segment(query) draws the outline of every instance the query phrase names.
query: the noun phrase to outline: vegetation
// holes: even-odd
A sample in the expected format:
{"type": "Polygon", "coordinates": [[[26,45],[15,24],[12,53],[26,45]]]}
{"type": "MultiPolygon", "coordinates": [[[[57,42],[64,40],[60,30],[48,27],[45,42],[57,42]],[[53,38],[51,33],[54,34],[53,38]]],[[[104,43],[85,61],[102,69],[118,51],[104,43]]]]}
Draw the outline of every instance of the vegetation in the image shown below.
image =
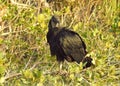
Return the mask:
{"type": "Polygon", "coordinates": [[[120,0],[48,0],[49,2],[42,0],[0,0],[0,85],[3,86],[119,86],[120,84],[120,0]],[[59,67],[55,57],[51,57],[50,54],[49,47],[46,40],[46,34],[48,30],[47,26],[50,18],[55,14],[59,15],[61,20],[60,24],[63,26],[67,26],[73,28],[73,30],[80,34],[87,46],[88,56],[89,54],[93,58],[93,62],[96,66],[86,69],[82,69],[82,64],[72,63],[65,62],[63,65],[63,69],[64,73],[58,73],[59,67]]]}

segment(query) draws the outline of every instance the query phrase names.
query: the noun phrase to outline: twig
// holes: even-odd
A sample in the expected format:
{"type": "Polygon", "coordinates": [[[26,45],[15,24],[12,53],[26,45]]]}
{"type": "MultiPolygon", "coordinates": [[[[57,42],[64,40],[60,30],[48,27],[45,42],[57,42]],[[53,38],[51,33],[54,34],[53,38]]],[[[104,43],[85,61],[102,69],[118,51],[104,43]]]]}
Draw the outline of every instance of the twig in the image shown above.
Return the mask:
{"type": "Polygon", "coordinates": [[[6,76],[5,75],[5,80],[7,80],[14,77],[19,76],[23,75],[21,74],[23,73],[13,73],[11,74],[10,74],[6,76]]]}
{"type": "Polygon", "coordinates": [[[37,62],[28,70],[32,70],[37,67],[37,65],[41,64],[41,62],[37,62]]]}
{"type": "Polygon", "coordinates": [[[25,31],[26,30],[22,30],[20,31],[9,32],[3,33],[2,32],[1,36],[5,36],[10,34],[17,33],[25,31]]]}
{"type": "Polygon", "coordinates": [[[74,18],[70,24],[69,27],[70,28],[73,24],[75,20],[75,16],[74,18]]]}
{"type": "Polygon", "coordinates": [[[23,4],[13,1],[15,0],[10,0],[12,4],[23,7],[28,7],[28,5],[27,4],[23,4]]]}
{"type": "Polygon", "coordinates": [[[84,77],[81,77],[90,85],[91,85],[90,81],[88,80],[84,77]]]}
{"type": "Polygon", "coordinates": [[[32,57],[33,56],[31,56],[28,61],[24,68],[24,70],[27,68],[31,61],[32,57]]]}
{"type": "Polygon", "coordinates": [[[55,62],[50,69],[51,72],[52,68],[56,65],[56,62],[55,62]]]}

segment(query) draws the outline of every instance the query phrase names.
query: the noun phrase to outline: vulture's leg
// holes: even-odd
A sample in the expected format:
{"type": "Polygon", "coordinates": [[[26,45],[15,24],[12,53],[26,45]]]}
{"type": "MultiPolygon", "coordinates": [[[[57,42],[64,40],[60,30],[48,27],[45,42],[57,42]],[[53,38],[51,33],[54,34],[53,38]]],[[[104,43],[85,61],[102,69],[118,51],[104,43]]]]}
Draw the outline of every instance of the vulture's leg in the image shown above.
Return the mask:
{"type": "Polygon", "coordinates": [[[60,64],[59,70],[61,73],[63,66],[63,62],[58,63],[60,64]]]}

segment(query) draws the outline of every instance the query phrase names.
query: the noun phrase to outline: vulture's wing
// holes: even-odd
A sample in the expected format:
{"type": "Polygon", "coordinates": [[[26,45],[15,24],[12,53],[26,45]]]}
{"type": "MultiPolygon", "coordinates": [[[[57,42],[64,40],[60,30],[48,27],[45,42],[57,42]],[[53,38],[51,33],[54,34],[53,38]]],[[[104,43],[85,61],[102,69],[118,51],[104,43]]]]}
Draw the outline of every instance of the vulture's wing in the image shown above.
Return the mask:
{"type": "Polygon", "coordinates": [[[69,57],[73,59],[78,63],[80,63],[85,56],[86,54],[86,46],[84,42],[82,40],[80,36],[76,33],[72,31],[68,30],[63,30],[63,32],[62,30],[60,34],[59,32],[59,39],[58,37],[60,47],[62,48],[64,52],[67,57],[65,58],[69,57]]]}

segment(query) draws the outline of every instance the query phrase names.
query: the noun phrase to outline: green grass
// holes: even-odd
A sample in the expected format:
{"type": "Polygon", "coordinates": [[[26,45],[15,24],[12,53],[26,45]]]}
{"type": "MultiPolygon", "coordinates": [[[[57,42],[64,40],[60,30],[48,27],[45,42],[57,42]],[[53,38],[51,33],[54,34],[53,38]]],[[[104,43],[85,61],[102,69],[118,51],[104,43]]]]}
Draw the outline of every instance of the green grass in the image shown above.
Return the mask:
{"type": "Polygon", "coordinates": [[[0,82],[1,86],[57,86],[114,86],[119,86],[120,84],[120,26],[120,4],[119,0],[106,0],[102,1],[98,0],[94,1],[95,0],[86,0],[88,1],[82,0],[70,0],[72,1],[63,0],[61,3],[60,0],[54,0],[50,3],[46,3],[44,0],[40,2],[36,1],[24,0],[19,0],[15,3],[11,1],[5,0],[1,0],[0,3],[0,42],[0,82]],[[55,57],[51,57],[50,54],[49,47],[46,40],[46,34],[48,30],[47,26],[50,18],[53,14],[59,15],[61,22],[60,21],[61,26],[66,26],[71,27],[71,29],[79,33],[85,42],[87,46],[88,56],[89,54],[93,58],[93,62],[96,66],[83,70],[82,68],[82,64],[64,62],[63,67],[63,73],[58,73],[59,67],[55,57]]]}

